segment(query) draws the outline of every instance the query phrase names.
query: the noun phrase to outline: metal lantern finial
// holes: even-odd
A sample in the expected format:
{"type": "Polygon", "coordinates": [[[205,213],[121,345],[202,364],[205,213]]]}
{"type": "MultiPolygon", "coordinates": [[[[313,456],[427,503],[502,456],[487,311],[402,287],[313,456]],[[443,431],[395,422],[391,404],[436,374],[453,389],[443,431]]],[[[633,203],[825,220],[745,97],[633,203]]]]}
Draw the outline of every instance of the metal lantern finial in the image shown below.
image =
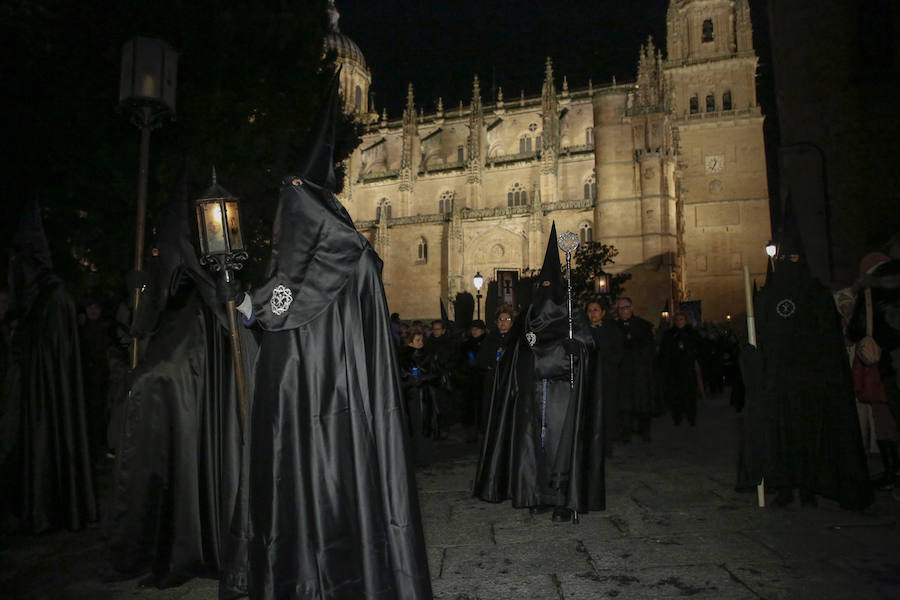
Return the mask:
{"type": "Polygon", "coordinates": [[[570,254],[576,250],[579,245],[579,238],[574,232],[568,231],[558,236],[558,247],[567,254],[570,254]]]}

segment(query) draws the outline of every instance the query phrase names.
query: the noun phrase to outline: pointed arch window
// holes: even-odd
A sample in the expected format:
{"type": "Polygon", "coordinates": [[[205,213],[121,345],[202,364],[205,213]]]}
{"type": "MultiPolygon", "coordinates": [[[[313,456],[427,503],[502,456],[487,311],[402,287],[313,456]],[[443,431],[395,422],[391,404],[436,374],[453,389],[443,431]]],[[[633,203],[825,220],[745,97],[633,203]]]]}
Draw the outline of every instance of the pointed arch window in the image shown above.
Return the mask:
{"type": "Polygon", "coordinates": [[[464,147],[461,145],[457,147],[457,162],[460,163],[464,162],[464,147]]]}
{"type": "Polygon", "coordinates": [[[508,193],[508,206],[518,206],[527,204],[527,190],[519,182],[515,182],[510,187],[508,193]]]}
{"type": "Polygon", "coordinates": [[[380,221],[383,215],[388,220],[392,218],[391,210],[391,206],[390,201],[386,198],[382,198],[379,203],[376,207],[375,216],[375,221],[380,221]]]}
{"type": "Polygon", "coordinates": [[[455,202],[455,192],[451,190],[446,190],[439,196],[439,214],[450,214],[453,210],[455,202]]]}
{"type": "Polygon", "coordinates": [[[421,237],[418,242],[417,247],[416,263],[421,264],[427,263],[428,251],[427,242],[424,237],[421,237]]]}
{"type": "Polygon", "coordinates": [[[693,94],[690,99],[690,113],[695,114],[699,112],[699,98],[697,94],[693,94]]]}
{"type": "Polygon", "coordinates": [[[703,21],[702,27],[702,31],[701,42],[712,42],[714,39],[714,30],[713,23],[712,19],[707,19],[703,21]]]}
{"type": "Polygon", "coordinates": [[[715,97],[714,93],[710,92],[706,97],[706,112],[715,112],[716,108],[715,97]]]}
{"type": "Polygon", "coordinates": [[[732,110],[733,107],[732,102],[732,95],[730,90],[723,92],[722,101],[722,109],[725,111],[732,110]]]}
{"type": "Polygon", "coordinates": [[[594,174],[592,173],[585,179],[584,186],[584,199],[596,200],[596,183],[594,174]]]}
{"type": "Polygon", "coordinates": [[[592,232],[592,227],[590,223],[584,222],[580,227],[579,235],[580,237],[580,241],[582,244],[593,241],[592,232]]]}
{"type": "Polygon", "coordinates": [[[357,112],[361,111],[362,105],[362,92],[361,88],[358,84],[355,88],[354,97],[354,107],[357,112]]]}
{"type": "Polygon", "coordinates": [[[588,127],[585,132],[585,144],[589,146],[594,146],[594,132],[592,127],[588,127]]]}

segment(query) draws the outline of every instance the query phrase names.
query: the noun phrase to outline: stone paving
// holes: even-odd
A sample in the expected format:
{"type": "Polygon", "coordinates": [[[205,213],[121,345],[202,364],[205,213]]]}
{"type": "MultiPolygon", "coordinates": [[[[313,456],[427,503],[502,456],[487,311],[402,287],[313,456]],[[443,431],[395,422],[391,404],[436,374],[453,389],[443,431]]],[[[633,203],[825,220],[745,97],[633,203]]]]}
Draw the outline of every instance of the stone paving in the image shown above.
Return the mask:
{"type": "MultiPolygon", "coordinates": [[[[665,417],[654,421],[654,441],[620,446],[607,464],[608,510],[584,515],[579,525],[551,523],[549,516],[475,500],[470,493],[477,449],[453,438],[439,446],[440,460],[417,474],[435,598],[442,600],[490,600],[523,599],[553,600],[695,598],[791,600],[900,598],[900,490],[876,492],[876,503],[861,514],[840,510],[835,503],[820,499],[818,507],[757,508],[755,494],[734,492],[736,416],[723,400],[703,402],[697,428],[673,427],[665,417]]],[[[104,583],[110,574],[100,527],[77,533],[63,532],[37,537],[0,537],[0,597],[29,599],[167,599],[216,600],[216,581],[197,578],[175,589],[140,588],[137,580],[104,583]]],[[[877,457],[871,457],[872,471],[878,471],[877,457]]]]}

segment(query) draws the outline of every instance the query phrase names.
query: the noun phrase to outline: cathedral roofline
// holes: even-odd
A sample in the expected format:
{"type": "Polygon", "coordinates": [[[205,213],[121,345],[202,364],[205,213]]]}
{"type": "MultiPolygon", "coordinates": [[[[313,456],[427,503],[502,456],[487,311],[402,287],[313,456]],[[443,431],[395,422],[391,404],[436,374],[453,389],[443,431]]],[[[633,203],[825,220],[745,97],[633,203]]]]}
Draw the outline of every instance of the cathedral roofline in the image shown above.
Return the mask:
{"type": "MultiPolygon", "coordinates": [[[[511,114],[542,109],[542,94],[535,94],[493,102],[484,102],[480,107],[485,116],[511,114]]],[[[574,100],[589,99],[595,94],[601,94],[631,91],[636,88],[636,82],[630,81],[624,83],[613,81],[605,84],[597,85],[592,84],[586,87],[556,93],[558,99],[574,100]]],[[[416,118],[417,124],[437,124],[458,121],[466,121],[472,113],[471,105],[466,103],[454,108],[447,108],[445,104],[443,110],[430,112],[420,112],[416,118]]],[[[377,121],[366,126],[366,133],[374,133],[380,129],[401,127],[403,123],[402,115],[391,119],[377,121]]]]}

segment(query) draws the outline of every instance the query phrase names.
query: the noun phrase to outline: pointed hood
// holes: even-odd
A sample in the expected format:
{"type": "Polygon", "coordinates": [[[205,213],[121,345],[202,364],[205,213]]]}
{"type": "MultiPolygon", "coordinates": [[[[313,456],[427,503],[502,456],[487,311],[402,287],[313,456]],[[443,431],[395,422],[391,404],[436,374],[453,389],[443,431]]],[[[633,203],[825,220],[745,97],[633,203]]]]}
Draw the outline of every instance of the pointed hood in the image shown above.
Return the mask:
{"type": "Polygon", "coordinates": [[[793,207],[793,203],[789,194],[786,199],[782,218],[776,236],[775,240],[777,247],[777,258],[783,260],[793,254],[800,255],[802,259],[805,259],[806,254],[799,225],[793,207]]]}
{"type": "Polygon", "coordinates": [[[330,83],[329,87],[306,139],[303,152],[297,173],[305,180],[324,188],[333,193],[336,189],[336,181],[333,156],[334,152],[337,120],[341,110],[341,101],[339,93],[340,68],[335,71],[330,83]]]}
{"type": "Polygon", "coordinates": [[[12,254],[10,258],[8,273],[11,303],[19,311],[26,314],[40,289],[49,282],[58,280],[52,273],[52,261],[49,245],[44,231],[39,203],[35,200],[26,202],[22,210],[16,231],[12,239],[12,254]]]}
{"type": "Polygon", "coordinates": [[[534,285],[532,296],[532,303],[528,312],[526,328],[531,329],[540,329],[552,321],[558,320],[561,316],[566,319],[566,287],[563,279],[557,244],[555,221],[551,229],[543,265],[534,285]]]}

